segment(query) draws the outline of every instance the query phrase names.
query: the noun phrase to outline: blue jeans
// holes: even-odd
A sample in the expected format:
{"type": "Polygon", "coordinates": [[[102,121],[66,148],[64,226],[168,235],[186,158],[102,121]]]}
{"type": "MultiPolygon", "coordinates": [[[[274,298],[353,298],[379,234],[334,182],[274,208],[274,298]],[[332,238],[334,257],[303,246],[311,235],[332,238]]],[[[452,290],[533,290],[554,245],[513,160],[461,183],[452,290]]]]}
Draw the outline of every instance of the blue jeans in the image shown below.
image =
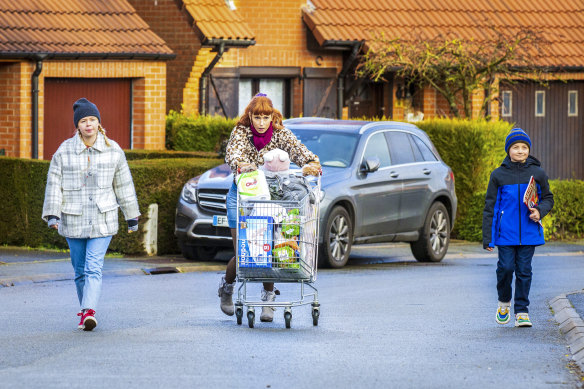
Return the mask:
{"type": "Polygon", "coordinates": [[[227,215],[228,220],[229,228],[235,229],[237,224],[237,187],[235,183],[233,183],[227,195],[226,201],[227,215]]]}
{"type": "Polygon", "coordinates": [[[101,292],[102,280],[102,271],[105,254],[113,236],[98,238],[84,238],[80,239],[70,238],[66,238],[70,249],[71,260],[75,274],[75,281],[79,302],[82,309],[95,309],[97,305],[101,292]]]}
{"type": "Polygon", "coordinates": [[[527,313],[529,304],[529,294],[532,278],[532,268],[531,263],[535,250],[535,246],[531,245],[523,245],[519,246],[498,246],[498,260],[496,273],[497,275],[497,284],[498,298],[500,302],[510,302],[512,295],[512,287],[513,275],[515,272],[515,285],[514,308],[515,314],[520,313],[527,313]]]}

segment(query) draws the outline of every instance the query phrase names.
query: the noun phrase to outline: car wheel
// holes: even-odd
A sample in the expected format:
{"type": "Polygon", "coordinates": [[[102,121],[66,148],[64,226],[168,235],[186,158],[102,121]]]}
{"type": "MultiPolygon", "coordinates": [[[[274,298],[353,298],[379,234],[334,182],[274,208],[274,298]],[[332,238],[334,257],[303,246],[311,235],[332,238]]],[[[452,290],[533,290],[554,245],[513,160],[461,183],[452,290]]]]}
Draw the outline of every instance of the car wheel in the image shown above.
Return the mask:
{"type": "Polygon", "coordinates": [[[190,260],[213,260],[218,251],[218,248],[211,246],[195,246],[189,245],[179,240],[179,247],[183,256],[190,260]]]}
{"type": "Polygon", "coordinates": [[[327,221],[324,232],[324,242],[320,249],[320,253],[321,263],[332,268],[340,268],[346,265],[350,254],[352,242],[352,225],[350,217],[345,208],[338,206],[333,209],[330,214],[327,221]]]}
{"type": "Polygon", "coordinates": [[[436,202],[431,206],[426,218],[419,240],[415,242],[411,242],[411,249],[414,256],[419,262],[440,262],[444,257],[447,251],[450,239],[450,221],[448,213],[444,205],[440,202],[436,202]]]}

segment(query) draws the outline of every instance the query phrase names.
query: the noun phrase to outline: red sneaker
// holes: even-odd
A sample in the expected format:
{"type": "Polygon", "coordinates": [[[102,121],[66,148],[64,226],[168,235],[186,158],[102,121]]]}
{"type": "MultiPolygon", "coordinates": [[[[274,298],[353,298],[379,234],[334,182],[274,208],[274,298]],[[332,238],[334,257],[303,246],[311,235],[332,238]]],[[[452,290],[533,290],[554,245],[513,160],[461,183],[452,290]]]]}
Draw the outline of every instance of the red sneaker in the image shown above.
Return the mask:
{"type": "Polygon", "coordinates": [[[81,323],[83,327],[82,327],[84,331],[92,331],[97,325],[97,321],[95,317],[94,318],[95,312],[93,309],[87,309],[83,314],[81,318],[81,323]]]}
{"type": "Polygon", "coordinates": [[[78,329],[82,329],[84,328],[83,323],[83,310],[81,311],[76,315],[80,317],[80,321],[78,325],[78,329]]]}

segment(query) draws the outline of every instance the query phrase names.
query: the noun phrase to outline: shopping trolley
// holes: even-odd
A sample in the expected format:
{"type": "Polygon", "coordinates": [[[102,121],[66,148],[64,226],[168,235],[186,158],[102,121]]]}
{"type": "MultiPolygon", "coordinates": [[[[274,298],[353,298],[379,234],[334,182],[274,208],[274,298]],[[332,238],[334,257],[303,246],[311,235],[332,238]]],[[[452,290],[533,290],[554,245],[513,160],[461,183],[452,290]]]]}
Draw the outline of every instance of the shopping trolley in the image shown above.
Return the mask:
{"type": "Polygon", "coordinates": [[[320,185],[320,176],[307,179],[309,189],[308,194],[298,201],[276,200],[258,200],[246,201],[237,195],[237,238],[236,263],[237,279],[240,283],[235,304],[235,312],[238,326],[242,324],[243,313],[246,306],[248,326],[254,328],[255,307],[283,307],[286,328],[291,328],[292,307],[311,304],[313,325],[318,325],[320,306],[318,299],[318,290],[312,285],[316,280],[317,273],[320,185]],[[260,282],[299,283],[299,298],[293,301],[265,301],[248,299],[247,284],[260,282]]]}

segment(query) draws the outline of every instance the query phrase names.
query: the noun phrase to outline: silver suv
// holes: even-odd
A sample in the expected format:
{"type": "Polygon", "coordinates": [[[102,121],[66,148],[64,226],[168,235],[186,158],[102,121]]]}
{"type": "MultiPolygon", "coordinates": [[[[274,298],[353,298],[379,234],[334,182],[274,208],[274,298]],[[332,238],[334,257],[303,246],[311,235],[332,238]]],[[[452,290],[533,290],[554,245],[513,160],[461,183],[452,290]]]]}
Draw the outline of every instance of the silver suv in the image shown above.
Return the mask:
{"type": "MultiPolygon", "coordinates": [[[[378,122],[338,120],[309,117],[285,120],[284,124],[313,152],[319,156],[323,168],[319,247],[320,264],[336,268],[343,267],[348,261],[352,245],[379,242],[409,242],[414,256],[418,261],[441,261],[447,251],[457,207],[453,172],[442,160],[426,133],[414,125],[400,122],[378,122]]],[[[234,178],[227,164],[223,164],[188,181],[183,188],[176,210],[175,233],[184,256],[191,259],[211,259],[221,247],[232,248],[231,235],[227,225],[225,199],[234,178]]]]}

